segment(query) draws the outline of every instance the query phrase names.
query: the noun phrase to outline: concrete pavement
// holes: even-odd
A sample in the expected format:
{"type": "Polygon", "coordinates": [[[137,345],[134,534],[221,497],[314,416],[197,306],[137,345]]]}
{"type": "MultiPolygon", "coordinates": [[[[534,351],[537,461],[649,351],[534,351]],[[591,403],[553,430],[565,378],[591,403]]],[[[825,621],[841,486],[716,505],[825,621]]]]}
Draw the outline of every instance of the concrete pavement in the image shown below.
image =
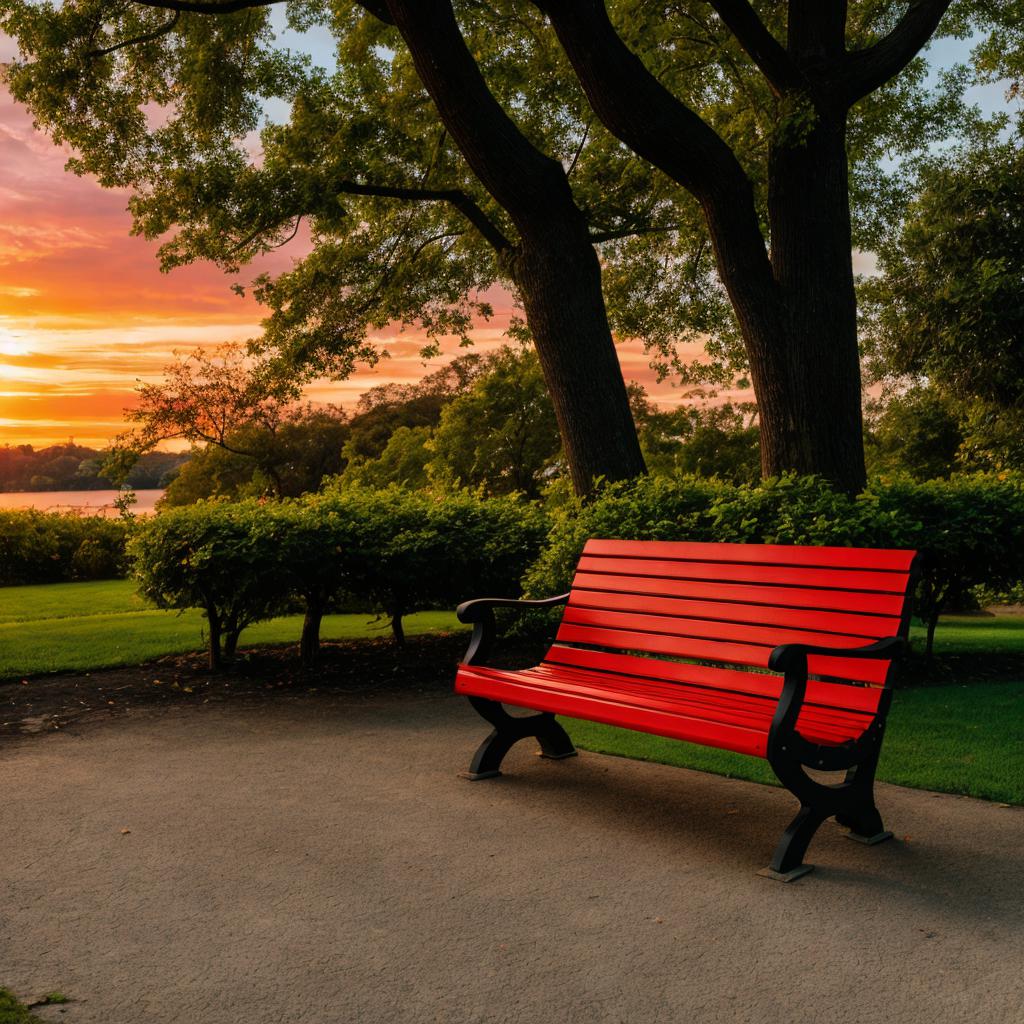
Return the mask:
{"type": "Polygon", "coordinates": [[[899,1022],[1018,1024],[1024,1017],[1024,810],[881,785],[878,804],[899,841],[865,849],[826,823],[810,849],[817,871],[791,886],[756,876],[796,807],[786,792],[689,771],[590,754],[556,764],[536,759],[526,743],[510,755],[504,778],[472,784],[456,777],[487,728],[460,698],[317,699],[271,708],[205,707],[153,712],[0,746],[0,982],[25,997],[60,989],[75,1001],[40,1015],[77,1024],[371,1024],[552,1024],[899,1022]]]}

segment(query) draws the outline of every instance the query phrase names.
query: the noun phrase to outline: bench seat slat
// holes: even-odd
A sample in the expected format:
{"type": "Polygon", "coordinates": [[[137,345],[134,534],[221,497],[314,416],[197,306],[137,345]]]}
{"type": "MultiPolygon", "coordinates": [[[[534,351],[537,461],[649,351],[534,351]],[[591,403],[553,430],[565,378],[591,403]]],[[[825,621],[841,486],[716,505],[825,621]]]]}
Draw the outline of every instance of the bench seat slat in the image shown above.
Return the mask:
{"type": "Polygon", "coordinates": [[[730,725],[723,725],[635,706],[619,701],[523,684],[515,680],[509,672],[500,671],[488,676],[467,672],[467,666],[461,666],[456,678],[455,689],[458,693],[480,696],[508,704],[580,718],[697,743],[701,743],[764,758],[767,747],[767,735],[759,730],[730,725]]]}
{"type": "Polygon", "coordinates": [[[748,564],[701,562],[676,562],[664,560],[588,556],[584,553],[577,567],[583,571],[681,579],[724,581],[794,586],[802,588],[819,588],[904,594],[906,587],[907,573],[748,564]]]}
{"type": "Polygon", "coordinates": [[[589,608],[570,604],[564,612],[563,623],[611,629],[646,632],[684,639],[697,638],[775,646],[786,643],[801,643],[853,648],[864,646],[878,636],[821,632],[811,628],[793,628],[756,625],[672,616],[589,608]]]}
{"type": "Polygon", "coordinates": [[[579,571],[573,582],[573,589],[640,595],[648,595],[700,600],[713,600],[776,607],[819,609],[840,612],[858,612],[899,618],[904,604],[903,594],[850,591],[675,579],[610,574],[579,571]]]}
{"type": "Polygon", "coordinates": [[[588,555],[605,555],[646,558],[704,561],[857,568],[908,572],[915,552],[901,549],[873,549],[837,547],[706,542],[643,541],[592,539],[585,544],[584,553],[588,555]]]}
{"type": "MultiPolygon", "coordinates": [[[[565,668],[608,672],[620,677],[632,677],[767,696],[776,701],[781,693],[782,678],[774,673],[757,673],[714,666],[675,662],[623,654],[554,645],[548,652],[541,667],[550,665],[555,672],[565,668]]],[[[824,682],[812,679],[808,681],[805,699],[807,703],[870,714],[877,712],[882,691],[877,687],[824,682]]]]}
{"type": "MultiPolygon", "coordinates": [[[[777,706],[778,695],[741,693],[616,676],[579,669],[565,668],[557,671],[548,665],[525,670],[527,680],[541,680],[557,689],[569,684],[580,686],[586,690],[605,691],[621,694],[624,698],[654,704],[666,710],[690,708],[689,714],[767,729],[777,706]]],[[[872,720],[872,715],[805,704],[801,711],[802,731],[832,743],[840,743],[849,738],[859,736],[872,720]]]]}
{"type": "Polygon", "coordinates": [[[663,597],[641,597],[631,594],[610,593],[582,588],[575,584],[568,605],[612,611],[639,612],[647,614],[698,618],[721,622],[721,634],[729,634],[729,624],[736,622],[768,626],[782,626],[828,633],[845,634],[875,640],[895,635],[901,626],[898,616],[863,615],[839,612],[732,603],[710,600],[691,600],[663,597]]]}
{"type": "MultiPolygon", "coordinates": [[[[457,677],[456,691],[559,714],[581,717],[698,743],[711,743],[741,752],[764,756],[774,703],[766,699],[738,701],[728,699],[725,695],[699,694],[687,688],[636,688],[611,678],[601,681],[581,675],[546,676],[534,670],[511,671],[461,666],[457,677]]],[[[833,746],[858,737],[871,719],[865,715],[849,715],[845,723],[823,716],[812,708],[806,708],[800,717],[801,733],[809,741],[833,746]]]]}

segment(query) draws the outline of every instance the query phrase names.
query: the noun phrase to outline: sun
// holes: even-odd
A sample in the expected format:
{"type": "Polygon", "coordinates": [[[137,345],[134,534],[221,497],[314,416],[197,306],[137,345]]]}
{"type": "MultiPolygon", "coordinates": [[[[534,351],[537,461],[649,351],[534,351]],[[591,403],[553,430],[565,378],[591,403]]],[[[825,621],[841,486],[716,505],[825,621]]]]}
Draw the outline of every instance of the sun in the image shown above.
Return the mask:
{"type": "Polygon", "coordinates": [[[0,329],[0,356],[22,356],[28,353],[27,341],[13,333],[4,329],[0,329]]]}

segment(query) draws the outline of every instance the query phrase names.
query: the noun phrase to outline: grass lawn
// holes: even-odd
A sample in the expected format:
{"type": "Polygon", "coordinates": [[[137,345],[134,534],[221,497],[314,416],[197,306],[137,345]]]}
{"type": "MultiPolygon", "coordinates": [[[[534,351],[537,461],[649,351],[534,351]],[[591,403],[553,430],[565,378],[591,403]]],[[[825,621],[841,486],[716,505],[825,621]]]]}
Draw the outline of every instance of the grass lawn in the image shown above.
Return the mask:
{"type": "MultiPolygon", "coordinates": [[[[73,670],[82,671],[136,664],[159,656],[202,649],[205,621],[198,609],[180,613],[150,609],[135,593],[131,581],[109,581],[0,588],[0,678],[73,670]]],[[[371,613],[325,616],[321,632],[323,639],[348,639],[391,635],[386,620],[375,621],[371,613]]],[[[303,617],[295,614],[259,623],[242,632],[241,646],[298,642],[303,617]]],[[[465,628],[452,612],[420,612],[403,619],[407,636],[465,628]]]]}

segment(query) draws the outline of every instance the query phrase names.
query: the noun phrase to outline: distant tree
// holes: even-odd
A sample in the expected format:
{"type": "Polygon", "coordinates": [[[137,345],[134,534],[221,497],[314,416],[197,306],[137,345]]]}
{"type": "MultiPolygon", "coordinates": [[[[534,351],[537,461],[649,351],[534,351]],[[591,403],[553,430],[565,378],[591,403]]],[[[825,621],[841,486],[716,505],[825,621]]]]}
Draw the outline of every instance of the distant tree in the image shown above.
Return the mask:
{"type": "Polygon", "coordinates": [[[633,406],[642,447],[652,474],[666,476],[690,474],[706,477],[715,477],[735,483],[753,483],[759,479],[761,471],[759,433],[756,423],[756,406],[750,403],[712,405],[703,400],[698,404],[684,404],[670,411],[659,411],[642,396],[634,397],[633,406]]]}
{"type": "Polygon", "coordinates": [[[561,449],[557,422],[537,356],[531,350],[505,347],[485,359],[486,370],[473,384],[467,392],[446,404],[428,447],[433,454],[426,470],[431,478],[442,485],[481,488],[487,496],[521,493],[531,498],[538,497],[546,474],[555,469],[555,463],[561,449]]]}
{"type": "Polygon", "coordinates": [[[429,482],[427,466],[433,456],[430,440],[433,432],[430,427],[422,426],[416,427],[400,426],[390,436],[381,454],[375,459],[356,459],[348,463],[340,478],[342,486],[354,484],[365,487],[380,489],[394,484],[411,489],[426,487],[429,482]]]}
{"type": "Polygon", "coordinates": [[[995,469],[1024,467],[1021,438],[1024,434],[1024,275],[1024,151],[1020,137],[1003,143],[989,143],[925,162],[919,174],[918,196],[904,219],[879,248],[880,275],[862,285],[864,315],[863,332],[871,376],[892,386],[927,383],[929,394],[946,396],[942,401],[955,404],[963,438],[961,459],[968,464],[995,469]]]}
{"type": "Polygon", "coordinates": [[[866,436],[866,455],[870,476],[903,472],[915,480],[924,481],[939,478],[948,478],[958,466],[958,459],[964,439],[960,409],[954,401],[934,388],[916,387],[869,408],[866,436]]]}

